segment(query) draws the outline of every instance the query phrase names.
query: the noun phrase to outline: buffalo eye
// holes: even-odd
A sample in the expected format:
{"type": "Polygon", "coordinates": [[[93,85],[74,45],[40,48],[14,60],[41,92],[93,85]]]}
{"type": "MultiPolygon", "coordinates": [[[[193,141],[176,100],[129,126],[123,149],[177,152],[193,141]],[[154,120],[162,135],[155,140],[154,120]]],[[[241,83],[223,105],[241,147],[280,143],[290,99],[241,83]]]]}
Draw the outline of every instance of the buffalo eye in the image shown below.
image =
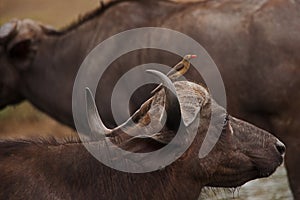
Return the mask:
{"type": "Polygon", "coordinates": [[[223,131],[225,131],[228,125],[229,120],[229,116],[227,113],[224,119],[223,126],[223,131]]]}

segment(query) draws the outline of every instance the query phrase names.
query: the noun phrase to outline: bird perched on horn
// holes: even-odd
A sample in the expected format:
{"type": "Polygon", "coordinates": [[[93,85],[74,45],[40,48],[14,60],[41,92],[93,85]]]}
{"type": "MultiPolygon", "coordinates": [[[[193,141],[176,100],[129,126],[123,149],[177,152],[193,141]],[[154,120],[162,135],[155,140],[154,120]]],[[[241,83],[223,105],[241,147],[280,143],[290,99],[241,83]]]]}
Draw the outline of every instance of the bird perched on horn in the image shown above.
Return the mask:
{"type": "MultiPolygon", "coordinates": [[[[198,57],[195,55],[185,55],[182,60],[173,67],[167,74],[168,77],[173,81],[177,79],[186,73],[190,67],[190,59],[198,57]]],[[[161,89],[162,88],[162,84],[161,84],[158,86],[153,90],[152,90],[151,94],[155,93],[161,89]]]]}

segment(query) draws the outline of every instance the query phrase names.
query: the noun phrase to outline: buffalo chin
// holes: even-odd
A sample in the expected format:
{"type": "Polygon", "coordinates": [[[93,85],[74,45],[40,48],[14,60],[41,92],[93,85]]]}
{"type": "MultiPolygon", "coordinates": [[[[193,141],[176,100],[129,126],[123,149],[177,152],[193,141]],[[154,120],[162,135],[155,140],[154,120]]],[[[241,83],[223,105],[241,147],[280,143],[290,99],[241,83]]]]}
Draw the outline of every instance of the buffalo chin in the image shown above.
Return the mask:
{"type": "Polygon", "coordinates": [[[259,173],[258,178],[264,178],[269,176],[274,173],[279,166],[283,163],[283,157],[279,157],[281,158],[276,162],[276,161],[272,163],[266,168],[261,167],[257,167],[258,175],[259,173]]]}
{"type": "Polygon", "coordinates": [[[247,171],[240,171],[240,173],[230,175],[230,177],[224,177],[220,179],[220,180],[206,186],[215,187],[223,187],[228,188],[237,187],[241,186],[250,181],[255,179],[264,178],[268,177],[275,172],[278,167],[282,164],[283,160],[282,156],[280,160],[275,164],[271,164],[267,167],[261,168],[256,165],[253,165],[253,167],[247,171]]]}

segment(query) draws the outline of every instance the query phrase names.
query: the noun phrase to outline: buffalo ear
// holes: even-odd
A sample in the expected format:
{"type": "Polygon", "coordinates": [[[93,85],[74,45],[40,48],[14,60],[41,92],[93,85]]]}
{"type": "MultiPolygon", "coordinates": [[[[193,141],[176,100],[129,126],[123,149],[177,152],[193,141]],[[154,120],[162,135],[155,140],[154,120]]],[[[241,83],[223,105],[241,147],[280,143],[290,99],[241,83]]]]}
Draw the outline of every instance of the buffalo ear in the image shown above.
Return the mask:
{"type": "Polygon", "coordinates": [[[32,40],[30,39],[25,39],[10,44],[8,48],[8,54],[12,62],[18,69],[23,71],[24,70],[28,69],[34,57],[36,52],[36,48],[35,48],[32,40]]]}
{"type": "Polygon", "coordinates": [[[39,43],[46,33],[55,31],[46,26],[42,26],[40,23],[27,19],[23,20],[15,20],[6,24],[1,27],[1,32],[0,36],[2,39],[1,43],[5,42],[6,54],[9,56],[10,60],[15,67],[20,70],[26,70],[30,66],[33,59],[37,51],[39,43]]]}

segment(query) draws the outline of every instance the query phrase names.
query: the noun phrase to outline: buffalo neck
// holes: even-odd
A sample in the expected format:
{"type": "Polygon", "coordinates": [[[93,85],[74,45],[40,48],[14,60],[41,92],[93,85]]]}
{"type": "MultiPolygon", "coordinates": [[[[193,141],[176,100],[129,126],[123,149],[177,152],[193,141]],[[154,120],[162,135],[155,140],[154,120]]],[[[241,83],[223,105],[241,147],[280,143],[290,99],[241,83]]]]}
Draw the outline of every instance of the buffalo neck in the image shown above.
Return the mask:
{"type": "MultiPolygon", "coordinates": [[[[87,151],[83,150],[83,146],[79,144],[69,145],[64,146],[65,150],[63,151],[59,148],[52,148],[52,152],[55,156],[51,156],[52,160],[58,155],[61,155],[67,157],[69,152],[77,152],[75,157],[69,159],[65,159],[60,164],[59,173],[62,180],[62,189],[66,182],[70,184],[69,186],[77,191],[82,191],[82,188],[86,188],[86,191],[97,191],[97,193],[87,192],[83,194],[78,193],[74,193],[74,198],[79,199],[133,199],[183,199],[192,200],[198,198],[204,184],[198,179],[191,178],[190,170],[185,170],[189,167],[185,162],[177,161],[170,165],[162,169],[153,172],[137,174],[121,172],[103,165],[89,154],[87,151]],[[62,152],[60,154],[56,151],[62,152]]],[[[51,182],[53,179],[49,177],[48,181],[51,182]]]]}

